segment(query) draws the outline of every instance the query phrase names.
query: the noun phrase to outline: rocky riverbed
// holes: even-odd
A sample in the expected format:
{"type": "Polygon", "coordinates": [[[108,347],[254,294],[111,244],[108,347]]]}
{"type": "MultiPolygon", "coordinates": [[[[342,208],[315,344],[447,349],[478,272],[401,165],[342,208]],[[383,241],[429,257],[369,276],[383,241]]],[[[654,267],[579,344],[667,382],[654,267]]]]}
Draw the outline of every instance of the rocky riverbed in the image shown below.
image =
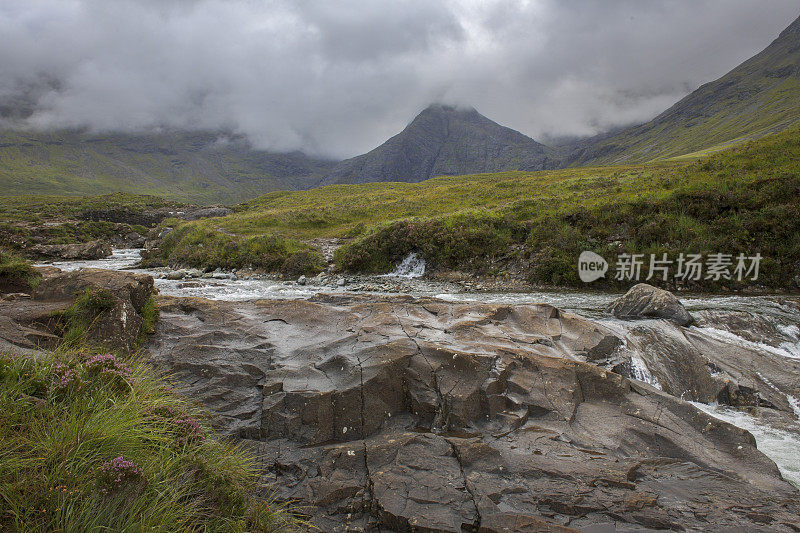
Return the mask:
{"type": "MultiPolygon", "coordinates": [[[[623,319],[604,312],[617,295],[569,293],[501,294],[451,292],[419,280],[397,280],[417,287],[406,294],[352,291],[352,282],[331,287],[274,280],[202,279],[159,280],[161,319],[146,348],[152,362],[171,376],[182,391],[211,409],[218,430],[241,441],[255,451],[274,497],[295,502],[322,531],[594,531],[691,530],[797,531],[800,520],[800,484],[800,409],[800,312],[796,300],[770,297],[684,298],[691,326],[672,301],[650,300],[669,313],[648,313],[632,299],[623,319]],[[178,296],[191,281],[202,298],[178,296]]],[[[3,336],[8,349],[25,340],[35,345],[35,332],[54,334],[22,311],[68,304],[69,294],[37,291],[29,301],[18,296],[0,303],[4,320],[26,328],[22,337],[3,336]]],[[[111,285],[123,308],[141,296],[124,287],[141,287],[148,274],[118,272],[104,277],[87,270],[68,273],[47,272],[43,285],[90,282],[111,285]]]]}

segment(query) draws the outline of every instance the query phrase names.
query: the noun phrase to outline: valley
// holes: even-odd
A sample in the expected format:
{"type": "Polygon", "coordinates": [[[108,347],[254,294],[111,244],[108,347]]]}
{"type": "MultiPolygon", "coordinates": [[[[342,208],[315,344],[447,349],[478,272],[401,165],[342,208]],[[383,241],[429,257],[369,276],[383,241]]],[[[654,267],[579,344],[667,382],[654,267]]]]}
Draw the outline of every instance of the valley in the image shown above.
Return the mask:
{"type": "MultiPolygon", "coordinates": [[[[650,64],[659,29],[634,18],[632,4],[617,22],[583,5],[569,29],[592,35],[607,48],[570,35],[567,44],[521,6],[481,11],[483,19],[440,18],[435,1],[411,17],[405,7],[273,6],[249,20],[226,18],[259,9],[258,3],[142,4],[152,29],[124,32],[130,22],[120,5],[108,12],[114,31],[133,39],[108,66],[94,41],[69,61],[47,49],[54,72],[0,80],[0,531],[426,532],[442,533],[744,531],[797,533],[800,524],[800,17],[746,62],[693,90],[667,63],[650,64]],[[498,123],[464,102],[498,103],[523,78],[526,100],[515,102],[521,115],[559,118],[541,130],[545,143],[498,123]],[[612,65],[621,34],[637,37],[638,72],[612,65]],[[535,77],[558,74],[558,57],[575,39],[574,66],[549,89],[535,77]],[[663,105],[662,94],[686,96],[656,116],[639,108],[642,101],[663,105]],[[555,134],[580,127],[594,136],[562,137],[555,134]],[[609,78],[629,76],[630,89],[620,90],[609,78]],[[128,79],[146,64],[144,80],[128,79]],[[521,32],[519,48],[503,48],[521,32]],[[193,53],[175,63],[188,42],[193,53]]],[[[29,14],[20,28],[37,34],[42,14],[70,28],[68,18],[0,7],[0,27],[19,13],[29,14]]],[[[651,6],[658,25],[684,8],[651,6]]],[[[5,61],[20,72],[42,54],[5,61]]],[[[78,3],[83,18],[101,6],[78,3]]]]}

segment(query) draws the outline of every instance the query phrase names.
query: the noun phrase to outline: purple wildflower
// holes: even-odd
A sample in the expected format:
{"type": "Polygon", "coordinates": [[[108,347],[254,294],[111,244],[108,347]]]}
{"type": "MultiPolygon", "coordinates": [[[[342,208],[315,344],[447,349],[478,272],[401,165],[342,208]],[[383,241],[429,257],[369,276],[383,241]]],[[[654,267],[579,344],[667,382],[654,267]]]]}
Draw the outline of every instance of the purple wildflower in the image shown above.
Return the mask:
{"type": "Polygon", "coordinates": [[[70,389],[80,390],[84,384],[83,380],[77,370],[62,363],[56,363],[51,376],[48,392],[53,394],[65,392],[70,389]]]}
{"type": "Polygon", "coordinates": [[[131,372],[129,368],[117,359],[113,354],[108,353],[106,354],[96,355],[87,360],[84,365],[90,375],[105,374],[111,374],[118,375],[124,378],[130,376],[131,372]]]}
{"type": "Polygon", "coordinates": [[[112,354],[100,354],[90,358],[84,363],[87,373],[90,377],[99,377],[113,386],[113,387],[121,389],[126,387],[128,378],[132,375],[129,368],[112,354]]]}
{"type": "Polygon", "coordinates": [[[185,446],[189,444],[204,442],[205,438],[202,427],[197,419],[177,409],[170,406],[160,406],[149,411],[152,416],[166,422],[171,432],[175,435],[176,443],[181,446],[185,446]]]}
{"type": "Polygon", "coordinates": [[[181,445],[185,446],[191,443],[202,443],[205,439],[201,427],[198,421],[194,417],[185,416],[185,417],[174,419],[173,423],[177,431],[177,442],[181,445]]]}
{"type": "Polygon", "coordinates": [[[143,481],[144,477],[141,468],[132,461],[125,460],[123,456],[120,456],[104,463],[98,468],[98,483],[100,487],[100,492],[105,494],[119,489],[129,484],[143,481]]]}

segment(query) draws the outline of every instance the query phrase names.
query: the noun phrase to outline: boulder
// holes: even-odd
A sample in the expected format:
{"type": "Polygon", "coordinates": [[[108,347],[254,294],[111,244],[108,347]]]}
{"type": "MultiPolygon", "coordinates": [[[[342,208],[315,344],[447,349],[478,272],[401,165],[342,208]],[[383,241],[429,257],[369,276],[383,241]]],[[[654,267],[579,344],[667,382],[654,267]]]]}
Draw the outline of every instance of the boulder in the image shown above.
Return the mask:
{"type": "Polygon", "coordinates": [[[161,327],[148,346],[152,362],[171,376],[188,396],[205,404],[214,414],[214,424],[223,433],[237,437],[257,454],[264,483],[272,483],[271,496],[300,505],[322,531],[567,531],[610,526],[620,530],[721,530],[732,529],[790,531],[800,513],[798,491],[782,479],[776,465],[758,450],[750,433],[711,417],[673,395],[591,364],[621,349],[620,339],[604,325],[543,305],[505,305],[445,302],[426,298],[341,294],[304,299],[230,303],[190,298],[161,298],[161,327]]]}
{"type": "Polygon", "coordinates": [[[170,280],[180,280],[185,278],[187,274],[188,273],[184,270],[175,270],[168,272],[164,277],[165,279],[170,280]]]}
{"type": "Polygon", "coordinates": [[[143,322],[141,314],[147,301],[154,292],[153,281],[150,276],[128,272],[93,269],[85,269],[69,272],[47,269],[30,299],[0,300],[0,314],[3,318],[0,328],[0,345],[9,349],[34,350],[41,347],[52,348],[58,345],[63,328],[60,316],[75,303],[77,297],[87,290],[102,291],[107,300],[92,321],[87,332],[90,340],[113,349],[129,350],[136,346],[143,322]]]}
{"type": "Polygon", "coordinates": [[[693,321],[692,317],[677,298],[670,292],[644,283],[640,283],[631,288],[627,293],[610,304],[606,311],[617,317],[625,319],[658,318],[670,320],[681,326],[689,326],[693,321]]]}
{"type": "Polygon", "coordinates": [[[92,260],[101,259],[112,255],[112,251],[109,244],[98,240],[85,243],[71,244],[39,244],[34,246],[30,249],[30,253],[37,256],[51,259],[68,260],[92,260]]]}

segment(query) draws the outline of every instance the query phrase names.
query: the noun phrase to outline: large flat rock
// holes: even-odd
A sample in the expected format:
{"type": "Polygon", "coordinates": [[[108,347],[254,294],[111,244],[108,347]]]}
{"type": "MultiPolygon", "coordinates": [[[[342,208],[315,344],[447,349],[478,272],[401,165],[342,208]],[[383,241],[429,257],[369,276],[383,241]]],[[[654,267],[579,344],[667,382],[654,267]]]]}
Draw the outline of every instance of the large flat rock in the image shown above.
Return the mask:
{"type": "Polygon", "coordinates": [[[227,303],[196,299],[162,298],[161,322],[149,348],[153,362],[172,375],[186,393],[210,407],[220,430],[241,439],[255,450],[261,462],[264,481],[273,483],[276,497],[298,502],[322,531],[368,530],[381,531],[566,531],[595,526],[614,531],[661,529],[707,530],[796,531],[800,517],[800,498],[796,489],[782,479],[775,464],[757,450],[751,434],[709,416],[671,394],[609,370],[617,358],[632,348],[604,325],[542,305],[458,304],[428,299],[344,295],[301,300],[227,303]]]}

